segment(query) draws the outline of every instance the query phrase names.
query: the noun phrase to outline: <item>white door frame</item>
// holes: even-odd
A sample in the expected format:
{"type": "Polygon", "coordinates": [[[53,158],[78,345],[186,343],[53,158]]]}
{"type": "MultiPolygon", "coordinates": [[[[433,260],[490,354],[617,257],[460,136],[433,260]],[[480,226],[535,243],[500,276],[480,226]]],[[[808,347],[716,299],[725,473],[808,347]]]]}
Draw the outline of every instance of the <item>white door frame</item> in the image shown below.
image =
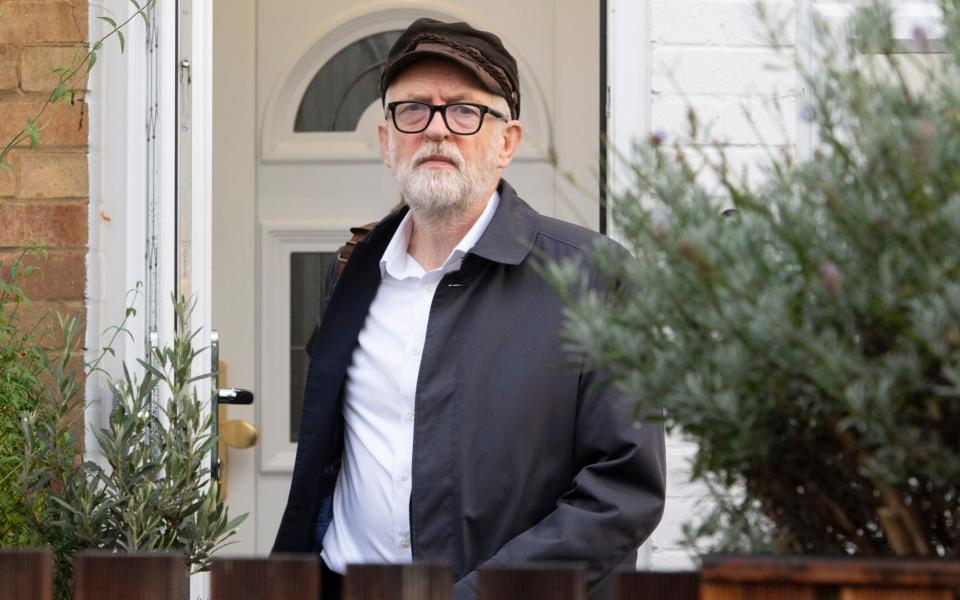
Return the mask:
{"type": "MultiPolygon", "coordinates": [[[[191,56],[180,56],[178,89],[183,93],[189,91],[189,115],[178,114],[179,131],[181,135],[189,133],[191,137],[189,184],[189,202],[179,204],[189,209],[189,251],[177,274],[178,283],[189,280],[189,294],[195,302],[192,315],[192,328],[200,331],[194,342],[197,347],[207,348],[210,343],[212,308],[212,151],[212,53],[213,9],[211,0],[191,0],[189,10],[181,8],[181,21],[189,19],[192,35],[191,56]],[[185,76],[190,82],[187,89],[183,82],[185,76]],[[184,60],[189,60],[189,69],[184,66],[184,60]]],[[[198,380],[197,391],[200,398],[209,397],[212,385],[209,379],[198,380]]],[[[209,373],[209,354],[205,354],[206,359],[195,365],[196,374],[209,373]]],[[[179,104],[182,112],[185,106],[182,100],[179,104]]]]}
{"type": "MultiPolygon", "coordinates": [[[[170,343],[175,332],[171,296],[177,289],[176,231],[177,179],[178,92],[182,90],[177,73],[189,76],[191,92],[186,106],[193,140],[190,164],[190,251],[187,263],[195,304],[191,325],[200,331],[194,342],[199,347],[209,346],[211,317],[212,45],[212,3],[208,0],[195,0],[189,10],[178,16],[178,2],[158,0],[155,6],[155,25],[150,33],[138,17],[128,26],[126,51],[121,54],[112,38],[100,53],[100,64],[91,73],[87,100],[90,106],[89,167],[90,186],[86,348],[90,360],[108,340],[102,331],[123,321],[126,308],[132,304],[138,314],[125,323],[132,336],[118,336],[115,346],[116,355],[102,364],[110,374],[119,375],[121,360],[136,374],[143,375],[136,360],[146,356],[151,330],[156,330],[159,345],[170,343]],[[193,35],[189,74],[177,67],[177,17],[187,18],[193,35]],[[152,285],[151,296],[156,298],[155,312],[144,294],[144,285],[152,285]],[[146,223],[153,221],[152,236],[146,223]],[[144,258],[155,249],[156,257],[144,258]]],[[[86,380],[86,396],[92,402],[84,417],[87,431],[105,426],[110,409],[110,395],[99,376],[86,380]]],[[[88,21],[92,40],[109,31],[97,17],[110,15],[119,23],[135,10],[129,0],[105,0],[101,5],[91,5],[88,21]]],[[[193,578],[191,598],[207,598],[208,581],[205,574],[193,578]]],[[[87,459],[102,460],[93,435],[85,435],[87,459]]],[[[197,382],[198,398],[208,398],[211,391],[209,379],[197,382]]],[[[194,368],[197,375],[210,371],[207,353],[194,368]]]]}
{"type": "MultiPolygon", "coordinates": [[[[137,314],[125,322],[131,336],[120,335],[115,341],[116,357],[107,357],[102,365],[109,374],[121,375],[121,362],[126,363],[134,375],[143,375],[137,360],[145,357],[150,330],[157,329],[161,343],[172,339],[172,308],[168,300],[158,303],[159,313],[152,316],[145,301],[145,286],[150,278],[165,300],[174,286],[174,221],[176,96],[174,70],[175,13],[172,3],[160,1],[155,6],[155,24],[149,32],[139,17],[128,25],[126,51],[121,54],[113,38],[99,54],[99,65],[91,71],[87,98],[90,108],[88,175],[90,180],[86,343],[88,360],[97,354],[109,338],[104,335],[105,329],[122,323],[127,306],[135,307],[137,314]],[[152,247],[170,249],[169,260],[157,260],[157,270],[148,273],[146,256],[152,247]],[[148,217],[157,225],[150,236],[147,231],[148,217]],[[157,214],[149,216],[151,203],[157,214]]],[[[89,377],[86,382],[86,397],[92,402],[85,414],[86,430],[104,426],[111,407],[103,404],[111,397],[101,377],[89,377]]],[[[109,16],[120,22],[132,13],[133,5],[127,0],[107,0],[89,11],[90,38],[97,39],[110,30],[96,17],[109,16]]],[[[86,456],[95,460],[100,457],[94,436],[86,435],[86,456]]]]}
{"type": "MultiPolygon", "coordinates": [[[[629,179],[629,168],[620,157],[629,158],[634,141],[646,138],[650,132],[651,14],[649,1],[623,0],[607,0],[606,40],[607,58],[607,108],[608,112],[607,131],[608,138],[606,164],[608,204],[614,194],[623,192],[629,179]]],[[[650,568],[652,564],[652,536],[639,548],[637,568],[650,568]]],[[[612,239],[619,239],[619,233],[611,219],[609,207],[605,212],[607,233],[612,239]]]]}
{"type": "MultiPolygon", "coordinates": [[[[212,316],[212,114],[213,68],[212,64],[213,8],[211,0],[190,1],[190,13],[179,15],[182,21],[189,19],[192,38],[190,45],[192,56],[181,56],[178,71],[180,75],[179,90],[184,93],[183,76],[189,77],[189,120],[179,116],[179,130],[182,135],[189,127],[192,144],[190,155],[189,210],[190,246],[186,266],[181,262],[181,268],[190,268],[190,274],[179,273],[179,280],[188,279],[191,299],[195,302],[191,319],[191,328],[199,331],[194,342],[197,347],[210,348],[212,316]],[[190,60],[189,70],[183,68],[183,60],[190,60]]],[[[207,599],[209,592],[209,580],[207,572],[191,577],[191,598],[207,599]]],[[[199,398],[210,398],[212,390],[210,378],[197,380],[196,389],[199,398]]],[[[210,356],[209,349],[193,367],[194,376],[209,372],[210,356]]]]}
{"type": "MultiPolygon", "coordinates": [[[[138,315],[126,324],[134,339],[117,338],[117,359],[135,367],[137,358],[143,358],[150,328],[142,288],[150,276],[144,257],[150,250],[146,232],[150,194],[154,194],[157,213],[156,293],[159,311],[156,322],[161,344],[171,340],[174,326],[169,298],[178,287],[175,255],[177,190],[176,138],[178,111],[178,72],[191,79],[189,127],[194,138],[190,166],[190,258],[191,293],[195,296],[194,327],[203,329],[195,343],[201,347],[209,344],[211,280],[212,82],[212,7],[209,0],[196,0],[189,15],[194,37],[189,76],[176,67],[176,3],[157,1],[156,74],[151,78],[144,28],[139,19],[131,23],[125,54],[107,45],[100,54],[100,65],[91,72],[88,100],[91,114],[89,172],[90,178],[87,347],[92,356],[103,345],[102,330],[121,321],[134,289],[142,290],[134,305],[138,315]],[[148,164],[149,137],[155,136],[156,162],[148,164]]],[[[101,35],[107,30],[96,17],[105,15],[120,19],[132,5],[126,0],[106,0],[103,11],[90,7],[90,35],[101,35]]],[[[90,398],[100,397],[94,377],[87,392],[90,398]]],[[[97,425],[98,410],[88,411],[87,425],[97,425]]],[[[210,393],[209,382],[204,382],[199,394],[210,393]]]]}

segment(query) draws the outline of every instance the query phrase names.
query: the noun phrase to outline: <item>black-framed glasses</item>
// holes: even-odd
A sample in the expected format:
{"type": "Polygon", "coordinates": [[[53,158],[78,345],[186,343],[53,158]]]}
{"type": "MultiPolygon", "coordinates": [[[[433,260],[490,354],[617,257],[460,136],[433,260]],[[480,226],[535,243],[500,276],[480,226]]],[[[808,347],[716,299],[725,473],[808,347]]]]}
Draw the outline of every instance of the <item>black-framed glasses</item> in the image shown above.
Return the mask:
{"type": "Polygon", "coordinates": [[[435,113],[439,111],[447,128],[453,133],[459,135],[471,135],[477,133],[481,128],[486,114],[507,120],[504,114],[492,108],[481,104],[466,102],[459,102],[437,105],[415,101],[395,101],[387,104],[387,110],[392,116],[393,123],[397,130],[403,133],[412,134],[423,132],[432,120],[435,113]]]}

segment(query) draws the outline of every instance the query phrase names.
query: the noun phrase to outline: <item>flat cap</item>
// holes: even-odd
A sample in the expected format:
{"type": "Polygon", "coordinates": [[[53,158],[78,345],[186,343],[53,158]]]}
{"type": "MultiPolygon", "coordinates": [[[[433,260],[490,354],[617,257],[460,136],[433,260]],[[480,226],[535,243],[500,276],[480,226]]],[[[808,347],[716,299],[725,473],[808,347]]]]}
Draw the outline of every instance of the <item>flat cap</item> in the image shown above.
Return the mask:
{"type": "Polygon", "coordinates": [[[415,21],[403,32],[389,52],[380,83],[381,99],[385,100],[386,90],[403,69],[424,58],[442,58],[456,62],[475,75],[488,91],[505,98],[510,108],[512,118],[517,119],[520,113],[519,79],[516,61],[503,45],[501,39],[493,33],[478,30],[464,22],[445,23],[432,18],[420,18],[415,21]]]}

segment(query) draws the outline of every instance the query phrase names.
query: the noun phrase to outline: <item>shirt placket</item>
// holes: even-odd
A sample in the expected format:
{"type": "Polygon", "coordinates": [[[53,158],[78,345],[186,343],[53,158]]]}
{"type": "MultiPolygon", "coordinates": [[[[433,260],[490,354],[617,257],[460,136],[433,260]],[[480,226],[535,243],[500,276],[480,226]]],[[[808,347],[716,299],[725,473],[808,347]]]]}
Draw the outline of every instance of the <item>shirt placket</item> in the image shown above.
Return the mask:
{"type": "Polygon", "coordinates": [[[396,457],[394,473],[395,512],[393,516],[395,540],[401,555],[412,560],[411,540],[409,514],[409,500],[412,489],[412,454],[415,418],[416,391],[422,353],[433,295],[437,282],[442,276],[442,271],[435,271],[424,275],[416,283],[410,303],[411,328],[407,337],[408,342],[404,351],[403,367],[400,379],[400,408],[398,416],[399,443],[396,447],[405,450],[396,457]]]}

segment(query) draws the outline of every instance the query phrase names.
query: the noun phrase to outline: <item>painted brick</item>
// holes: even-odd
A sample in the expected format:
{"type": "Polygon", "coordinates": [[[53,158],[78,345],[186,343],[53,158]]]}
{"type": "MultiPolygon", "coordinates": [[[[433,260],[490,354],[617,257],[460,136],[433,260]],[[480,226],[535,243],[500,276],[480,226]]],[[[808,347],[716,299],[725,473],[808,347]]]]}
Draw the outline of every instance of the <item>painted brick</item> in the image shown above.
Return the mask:
{"type": "MultiPolygon", "coordinates": [[[[766,166],[769,162],[768,152],[778,156],[785,151],[792,151],[790,147],[730,147],[723,150],[727,158],[727,162],[731,180],[738,182],[744,177],[750,186],[755,187],[761,185],[767,178],[766,166]]],[[[704,167],[705,161],[709,160],[713,164],[718,164],[719,160],[718,152],[712,148],[697,149],[687,147],[684,151],[694,169],[698,170],[698,181],[709,194],[717,198],[717,207],[718,211],[729,207],[726,200],[728,194],[721,188],[719,175],[710,167],[704,167]]]]}
{"type": "MultiPolygon", "coordinates": [[[[726,152],[735,173],[746,167],[749,181],[756,184],[765,177],[762,166],[767,152],[792,151],[797,137],[797,78],[793,64],[796,40],[796,2],[792,0],[767,0],[765,5],[786,21],[782,42],[788,45],[781,51],[770,48],[753,8],[753,0],[652,0],[650,5],[651,69],[650,121],[652,130],[687,131],[687,105],[693,105],[702,125],[710,126],[714,138],[724,138],[731,145],[726,152]],[[774,96],[780,104],[782,117],[764,107],[774,96]],[[754,133],[741,107],[750,109],[760,134],[754,133]]],[[[680,546],[683,523],[698,520],[711,507],[703,484],[689,482],[689,462],[697,447],[678,435],[667,439],[667,502],[661,524],[652,536],[649,566],[660,569],[692,569],[691,551],[680,546]]],[[[699,180],[715,197],[719,208],[728,205],[712,173],[704,170],[699,180]]],[[[698,163],[696,148],[685,148],[684,152],[694,164],[698,163]]],[[[713,157],[716,153],[707,149],[707,155],[713,157]]]]}
{"type": "MultiPolygon", "coordinates": [[[[654,0],[651,5],[652,39],[655,43],[667,44],[740,45],[768,45],[767,36],[754,7],[754,0],[714,1],[679,0],[654,0]]],[[[764,3],[776,23],[786,22],[788,26],[783,28],[780,43],[794,44],[796,29],[792,17],[796,11],[796,2],[768,1],[764,3]]]]}
{"type": "Polygon", "coordinates": [[[0,46],[0,90],[13,90],[18,88],[17,62],[18,52],[16,48],[11,46],[0,46]]]}
{"type": "Polygon", "coordinates": [[[651,568],[655,570],[696,570],[696,565],[690,551],[686,549],[681,549],[663,548],[655,547],[652,553],[651,568]]]}
{"type": "MultiPolygon", "coordinates": [[[[60,75],[52,70],[59,66],[72,66],[76,60],[76,47],[47,46],[45,47],[24,47],[21,53],[21,90],[29,92],[33,91],[48,93],[58,84],[60,75]]],[[[85,88],[85,77],[78,76],[69,81],[70,86],[81,90],[85,88]]]]}
{"type": "Polygon", "coordinates": [[[3,17],[0,21],[0,39],[8,43],[17,43],[21,44],[82,42],[87,40],[87,2],[47,1],[7,0],[0,2],[0,8],[3,12],[3,17]]]}
{"type": "Polygon", "coordinates": [[[691,481],[691,461],[696,452],[696,445],[686,442],[683,448],[667,448],[666,458],[667,470],[667,484],[666,495],[670,503],[679,499],[701,498],[709,492],[706,486],[702,481],[691,481]]]}
{"type": "Polygon", "coordinates": [[[738,95],[747,96],[791,95],[795,93],[797,82],[792,53],[760,48],[719,48],[711,47],[685,48],[666,48],[654,49],[652,67],[651,84],[653,93],[738,95]]]}
{"type": "Polygon", "coordinates": [[[68,204],[42,203],[18,203],[7,201],[0,204],[0,247],[16,247],[24,245],[29,241],[41,244],[49,248],[60,247],[85,247],[87,243],[87,204],[74,203],[68,204]]]}
{"type": "Polygon", "coordinates": [[[667,456],[667,496],[672,499],[681,498],[690,498],[701,497],[707,493],[708,489],[704,483],[697,481],[690,481],[691,469],[689,461],[685,460],[677,460],[668,453],[667,456]]]}
{"type": "Polygon", "coordinates": [[[668,497],[663,516],[660,524],[651,537],[654,549],[674,549],[679,548],[683,539],[683,525],[687,523],[695,524],[704,515],[706,506],[702,504],[702,497],[696,497],[674,498],[668,497]]]}
{"type": "Polygon", "coordinates": [[[41,198],[84,197],[88,195],[88,181],[87,158],[86,153],[56,153],[28,152],[21,156],[21,177],[19,198],[41,198]]]}
{"type": "MultiPolygon", "coordinates": [[[[46,260],[36,257],[28,257],[24,259],[24,264],[37,266],[41,270],[35,273],[24,283],[22,287],[27,296],[35,301],[45,300],[52,301],[66,301],[83,299],[85,292],[85,252],[75,252],[57,253],[51,252],[46,260]]],[[[14,254],[13,250],[0,252],[0,260],[5,264],[9,264],[14,254]]]]}
{"type": "MultiPolygon", "coordinates": [[[[79,101],[72,106],[67,102],[61,102],[47,109],[40,120],[40,125],[45,125],[39,134],[41,145],[45,146],[60,145],[87,145],[88,117],[83,102],[79,101]]],[[[43,103],[35,101],[0,102],[3,117],[0,121],[0,140],[10,140],[25,127],[27,118],[35,117],[43,103]]]]}
{"type": "Polygon", "coordinates": [[[707,492],[702,484],[689,482],[690,474],[690,460],[696,452],[696,446],[675,433],[666,438],[667,493],[664,513],[659,525],[650,537],[651,547],[651,563],[645,566],[658,568],[681,569],[691,568],[692,564],[689,551],[679,547],[683,524],[696,519],[698,514],[707,506],[699,504],[707,492]]]}
{"type": "Polygon", "coordinates": [[[796,126],[797,102],[795,97],[764,98],[697,97],[686,100],[677,96],[655,96],[651,103],[651,126],[654,131],[663,130],[675,139],[679,133],[682,138],[689,134],[688,109],[692,107],[697,116],[699,125],[702,130],[709,128],[712,138],[729,144],[750,145],[778,145],[793,144],[796,139],[796,126]],[[779,103],[779,113],[775,105],[779,103]]]}

